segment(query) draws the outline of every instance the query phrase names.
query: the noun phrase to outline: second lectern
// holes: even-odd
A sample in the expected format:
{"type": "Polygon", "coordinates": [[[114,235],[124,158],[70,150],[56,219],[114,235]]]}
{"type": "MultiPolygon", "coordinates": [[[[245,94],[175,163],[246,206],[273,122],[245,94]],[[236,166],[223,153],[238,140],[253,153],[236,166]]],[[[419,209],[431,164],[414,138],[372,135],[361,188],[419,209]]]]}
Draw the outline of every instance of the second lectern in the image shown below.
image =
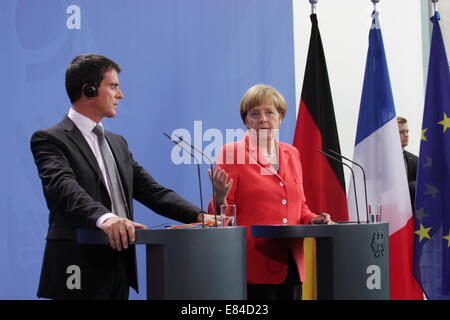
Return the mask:
{"type": "Polygon", "coordinates": [[[389,269],[389,236],[388,223],[372,224],[352,224],[323,225],[251,225],[251,235],[257,237],[284,238],[304,238],[311,237],[316,239],[317,290],[318,300],[343,299],[354,300],[358,299],[369,300],[386,300],[390,298],[389,269]]]}

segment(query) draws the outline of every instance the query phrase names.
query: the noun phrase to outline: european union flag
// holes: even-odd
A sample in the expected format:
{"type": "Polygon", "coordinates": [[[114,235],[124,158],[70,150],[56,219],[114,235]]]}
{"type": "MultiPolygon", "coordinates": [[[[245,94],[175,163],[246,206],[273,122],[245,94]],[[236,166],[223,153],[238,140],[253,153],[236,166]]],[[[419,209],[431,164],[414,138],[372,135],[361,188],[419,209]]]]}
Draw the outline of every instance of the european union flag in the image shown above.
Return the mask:
{"type": "Polygon", "coordinates": [[[414,273],[428,299],[450,299],[450,180],[450,77],[447,57],[439,23],[439,14],[437,10],[432,18],[433,28],[423,120],[418,168],[414,217],[415,221],[414,247],[414,273]]]}

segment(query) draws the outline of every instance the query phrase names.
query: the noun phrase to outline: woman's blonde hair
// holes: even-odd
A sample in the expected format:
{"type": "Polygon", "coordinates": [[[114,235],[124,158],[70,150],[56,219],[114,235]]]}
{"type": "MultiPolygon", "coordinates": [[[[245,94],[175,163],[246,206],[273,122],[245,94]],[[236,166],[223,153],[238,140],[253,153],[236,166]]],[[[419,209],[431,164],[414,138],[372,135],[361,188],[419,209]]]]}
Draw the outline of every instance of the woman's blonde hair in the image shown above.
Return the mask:
{"type": "Polygon", "coordinates": [[[240,105],[240,111],[241,117],[245,125],[246,122],[245,119],[249,110],[256,106],[260,105],[263,100],[267,98],[272,100],[277,110],[281,117],[281,120],[283,120],[286,113],[286,102],[284,98],[279,91],[272,87],[267,85],[261,84],[257,84],[248,89],[241,100],[240,105]]]}

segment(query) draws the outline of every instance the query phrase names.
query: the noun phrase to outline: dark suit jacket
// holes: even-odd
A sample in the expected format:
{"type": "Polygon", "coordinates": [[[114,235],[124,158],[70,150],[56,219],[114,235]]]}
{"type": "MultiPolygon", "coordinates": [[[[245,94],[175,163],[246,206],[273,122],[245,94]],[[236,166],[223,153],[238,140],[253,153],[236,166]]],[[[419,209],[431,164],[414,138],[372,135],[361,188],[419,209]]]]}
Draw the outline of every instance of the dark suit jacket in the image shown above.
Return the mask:
{"type": "MultiPolygon", "coordinates": [[[[126,266],[130,285],[137,290],[136,260],[133,246],[121,253],[116,252],[108,247],[87,248],[76,244],[76,228],[96,229],[96,220],[102,215],[111,211],[111,203],[104,180],[94,155],[82,134],[70,118],[66,116],[60,123],[50,128],[35,132],[31,139],[31,148],[42,184],[49,212],[49,227],[38,296],[53,298],[67,298],[74,297],[74,290],[68,290],[65,281],[68,275],[66,270],[69,265],[83,265],[85,270],[80,270],[90,282],[84,282],[85,289],[78,298],[105,297],[100,293],[109,280],[105,273],[110,266],[104,261],[116,261],[118,256],[125,256],[126,266]],[[62,272],[64,277],[55,280],[62,272]]],[[[124,138],[105,130],[105,136],[113,153],[121,179],[127,203],[131,214],[129,218],[133,219],[133,198],[154,211],[169,218],[188,223],[196,221],[200,209],[183,199],[173,191],[158,184],[132,157],[124,138]]]]}
{"type": "Polygon", "coordinates": [[[415,193],[416,179],[417,173],[418,157],[411,153],[405,150],[404,149],[403,153],[405,161],[407,173],[407,177],[408,181],[411,200],[412,205],[414,210],[415,193]]]}

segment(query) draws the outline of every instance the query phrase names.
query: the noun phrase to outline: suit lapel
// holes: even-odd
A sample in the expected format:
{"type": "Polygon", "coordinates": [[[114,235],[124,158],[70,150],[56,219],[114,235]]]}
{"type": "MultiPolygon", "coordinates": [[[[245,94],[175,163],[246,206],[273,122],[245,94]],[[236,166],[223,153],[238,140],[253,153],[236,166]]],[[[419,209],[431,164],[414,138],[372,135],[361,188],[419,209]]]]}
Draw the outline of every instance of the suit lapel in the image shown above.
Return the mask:
{"type": "MultiPolygon", "coordinates": [[[[285,158],[284,154],[284,150],[281,150],[281,145],[279,144],[279,172],[276,171],[267,159],[263,155],[259,154],[259,150],[250,137],[248,133],[244,138],[245,147],[249,155],[249,159],[250,163],[258,163],[261,167],[261,173],[264,173],[266,175],[272,175],[276,177],[280,180],[283,180],[280,175],[282,171],[281,170],[282,164],[281,158],[283,157],[285,158]]],[[[287,161],[285,159],[283,162],[287,161]]]]}
{"type": "Polygon", "coordinates": [[[88,163],[101,180],[106,189],[106,184],[105,182],[97,161],[92,151],[81,132],[76,126],[72,120],[67,116],[66,116],[61,123],[66,135],[80,150],[83,155],[86,159],[88,163]]]}
{"type": "Polygon", "coordinates": [[[288,167],[289,159],[289,153],[287,149],[280,143],[279,144],[279,149],[278,147],[279,155],[279,165],[278,176],[282,181],[286,179],[286,171],[288,167]]]}

